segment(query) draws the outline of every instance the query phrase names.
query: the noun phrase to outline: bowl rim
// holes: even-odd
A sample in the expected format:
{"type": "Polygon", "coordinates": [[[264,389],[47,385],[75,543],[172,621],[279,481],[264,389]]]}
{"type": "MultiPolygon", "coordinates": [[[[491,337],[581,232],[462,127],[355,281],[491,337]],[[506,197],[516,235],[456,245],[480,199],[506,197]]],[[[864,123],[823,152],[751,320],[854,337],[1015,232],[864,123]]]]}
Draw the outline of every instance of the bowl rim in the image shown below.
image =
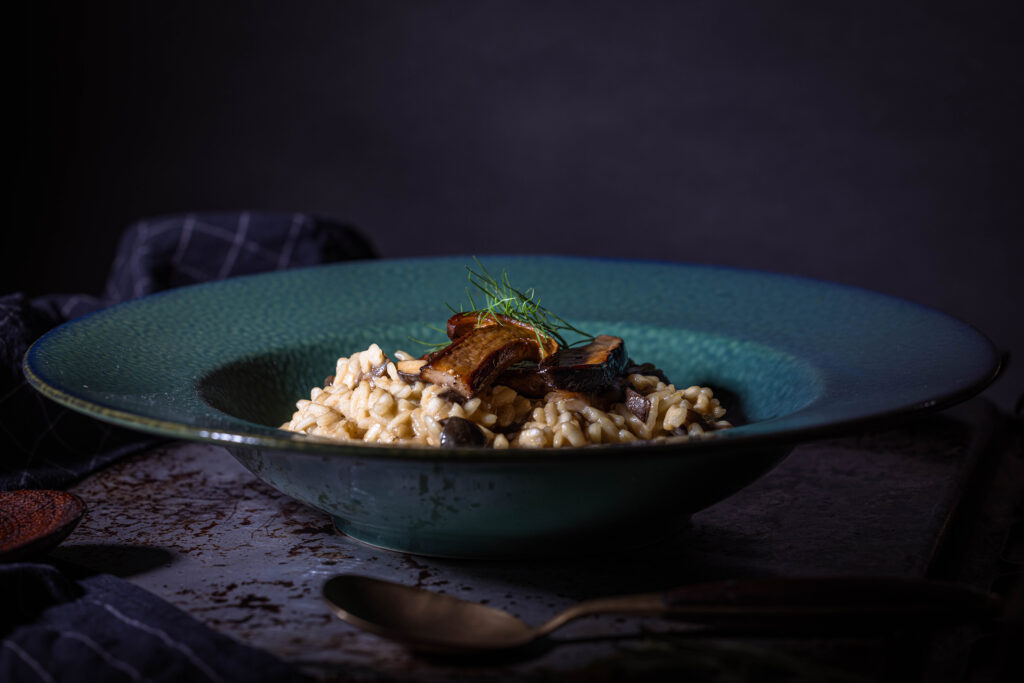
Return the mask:
{"type": "Polygon", "coordinates": [[[726,450],[744,451],[767,446],[784,446],[835,435],[870,425],[879,427],[916,414],[939,410],[959,403],[981,392],[999,376],[1005,362],[990,339],[974,326],[930,306],[861,287],[806,276],[713,264],[694,264],[664,260],[543,254],[488,254],[475,257],[485,260],[520,258],[644,265],[726,272],[798,282],[813,288],[830,287],[873,299],[908,305],[946,323],[974,333],[988,357],[980,364],[986,369],[956,385],[912,403],[808,425],[786,426],[787,418],[805,409],[753,424],[770,426],[750,431],[743,429],[716,431],[705,437],[682,442],[606,444],[540,449],[513,447],[507,449],[479,448],[442,449],[438,447],[337,441],[254,424],[250,430],[203,426],[137,414],[81,398],[45,380],[35,369],[41,351],[71,327],[95,316],[117,315],[117,311],[198,289],[215,290],[229,282],[278,276],[284,273],[343,267],[354,264],[407,264],[456,261],[468,262],[473,256],[426,256],[331,263],[284,271],[271,271],[177,287],[109,306],[63,323],[43,334],[26,350],[21,364],[26,381],[39,393],[65,407],[110,424],[168,438],[291,452],[298,455],[400,460],[432,458],[442,460],[537,463],[556,457],[560,459],[589,459],[622,458],[624,450],[632,455],[679,457],[726,450]],[[780,423],[782,429],[771,429],[772,423],[780,423]]]}

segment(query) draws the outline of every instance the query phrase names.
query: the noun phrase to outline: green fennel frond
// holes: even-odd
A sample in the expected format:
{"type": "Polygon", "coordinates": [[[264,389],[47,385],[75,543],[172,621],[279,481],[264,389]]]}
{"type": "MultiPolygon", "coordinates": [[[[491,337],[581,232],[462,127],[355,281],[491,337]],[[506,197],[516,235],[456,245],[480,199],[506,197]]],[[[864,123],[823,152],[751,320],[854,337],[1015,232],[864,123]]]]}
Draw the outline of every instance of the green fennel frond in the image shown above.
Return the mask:
{"type": "MultiPolygon", "coordinates": [[[[594,337],[576,327],[540,304],[540,299],[534,288],[523,290],[514,287],[507,272],[503,269],[499,278],[492,275],[475,256],[476,270],[466,265],[470,286],[465,288],[470,308],[464,309],[461,305],[458,310],[446,303],[447,307],[454,313],[477,312],[484,314],[481,318],[489,316],[500,324],[500,316],[504,316],[534,327],[543,354],[545,338],[553,338],[560,347],[568,347],[593,341],[594,337]],[[483,305],[478,307],[473,292],[483,295],[483,305]],[[580,337],[570,343],[566,338],[565,334],[573,334],[580,337]]],[[[417,340],[412,340],[427,346],[440,347],[447,345],[448,341],[436,344],[417,340]]]]}
{"type": "Polygon", "coordinates": [[[560,346],[568,346],[593,341],[594,337],[579,329],[541,305],[539,297],[533,287],[524,291],[513,286],[506,270],[502,270],[500,277],[495,277],[474,257],[479,272],[467,266],[468,278],[473,288],[484,294],[486,304],[483,308],[477,308],[473,300],[471,288],[467,287],[467,294],[470,300],[471,310],[483,312],[491,316],[502,315],[532,326],[538,332],[538,341],[542,342],[544,337],[554,338],[560,346]],[[581,338],[570,344],[565,337],[566,332],[577,335],[581,338]]]}

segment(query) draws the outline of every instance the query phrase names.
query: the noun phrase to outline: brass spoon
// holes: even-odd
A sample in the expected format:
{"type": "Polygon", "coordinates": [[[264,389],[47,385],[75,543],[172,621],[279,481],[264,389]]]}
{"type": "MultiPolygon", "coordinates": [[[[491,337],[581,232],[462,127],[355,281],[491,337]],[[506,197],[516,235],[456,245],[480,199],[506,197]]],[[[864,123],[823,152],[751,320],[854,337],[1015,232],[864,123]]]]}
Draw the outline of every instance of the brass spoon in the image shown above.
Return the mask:
{"type": "Polygon", "coordinates": [[[730,633],[772,635],[838,635],[842,633],[884,633],[900,625],[932,626],[952,620],[989,618],[998,614],[999,602],[994,595],[960,585],[915,579],[838,577],[816,578],[770,578],[731,580],[687,586],[664,592],[601,598],[581,602],[533,628],[506,611],[431,591],[358,575],[339,575],[327,581],[322,591],[334,614],[348,623],[417,651],[457,654],[509,649],[524,646],[583,616],[608,613],[642,616],[669,616],[730,633]]]}

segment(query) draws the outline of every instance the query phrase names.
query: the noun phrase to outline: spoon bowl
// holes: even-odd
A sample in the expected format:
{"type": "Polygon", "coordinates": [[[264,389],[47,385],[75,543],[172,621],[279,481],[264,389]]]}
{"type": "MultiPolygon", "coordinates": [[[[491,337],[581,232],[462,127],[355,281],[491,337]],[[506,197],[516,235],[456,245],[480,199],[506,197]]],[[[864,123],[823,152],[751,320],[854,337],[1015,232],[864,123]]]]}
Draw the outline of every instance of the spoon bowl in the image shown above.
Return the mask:
{"type": "Polygon", "coordinates": [[[85,503],[78,497],[68,492],[53,490],[16,490],[0,492],[0,562],[10,562],[23,561],[46,554],[66,538],[82,519],[86,509],[85,503]]]}
{"type": "Polygon", "coordinates": [[[462,600],[448,595],[363,576],[341,575],[328,580],[322,591],[332,610],[340,619],[382,637],[399,642],[415,650],[437,652],[457,652],[505,649],[527,644],[536,638],[535,630],[508,612],[481,604],[462,600]]]}

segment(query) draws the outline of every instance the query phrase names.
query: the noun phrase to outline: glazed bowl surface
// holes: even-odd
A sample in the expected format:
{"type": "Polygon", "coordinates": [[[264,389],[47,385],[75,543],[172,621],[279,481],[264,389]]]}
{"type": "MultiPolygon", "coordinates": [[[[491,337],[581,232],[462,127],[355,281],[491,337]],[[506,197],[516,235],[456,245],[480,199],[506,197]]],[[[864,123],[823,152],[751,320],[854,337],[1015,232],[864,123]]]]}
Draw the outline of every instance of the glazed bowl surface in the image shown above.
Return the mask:
{"type": "Polygon", "coordinates": [[[105,421],[157,435],[220,444],[268,484],[331,515],[340,530],[370,544],[410,553],[462,557],[581,552],[643,545],[671,535],[692,513],[719,501],[768,472],[798,442],[957,403],[983,389],[999,371],[999,354],[982,334],[956,319],[910,302],[856,288],[791,276],[708,266],[550,256],[492,256],[479,259],[491,272],[506,270],[518,288],[534,287],[544,305],[584,330],[622,337],[633,360],[657,364],[680,389],[694,384],[712,387],[737,426],[687,443],[608,445],[546,450],[407,447],[330,441],[281,430],[299,400],[332,373],[337,359],[377,343],[390,356],[396,349],[422,353],[413,340],[431,336],[465,297],[469,257],[361,261],[255,275],[172,290],[125,303],[66,323],[43,336],[25,355],[25,375],[35,388],[58,403],[105,421]]]}

